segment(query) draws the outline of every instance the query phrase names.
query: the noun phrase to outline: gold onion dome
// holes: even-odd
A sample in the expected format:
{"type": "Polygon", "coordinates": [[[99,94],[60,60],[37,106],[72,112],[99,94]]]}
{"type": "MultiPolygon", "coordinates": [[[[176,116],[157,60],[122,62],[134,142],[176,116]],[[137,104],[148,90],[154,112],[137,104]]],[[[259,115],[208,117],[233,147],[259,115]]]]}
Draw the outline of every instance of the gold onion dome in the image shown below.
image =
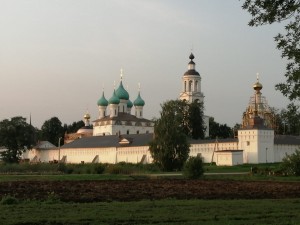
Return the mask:
{"type": "Polygon", "coordinates": [[[262,85],[262,84],[257,81],[253,86],[253,89],[256,90],[261,90],[263,86],[262,85]]]}
{"type": "Polygon", "coordinates": [[[84,119],[90,119],[90,115],[91,114],[87,113],[84,115],[84,119]]]}

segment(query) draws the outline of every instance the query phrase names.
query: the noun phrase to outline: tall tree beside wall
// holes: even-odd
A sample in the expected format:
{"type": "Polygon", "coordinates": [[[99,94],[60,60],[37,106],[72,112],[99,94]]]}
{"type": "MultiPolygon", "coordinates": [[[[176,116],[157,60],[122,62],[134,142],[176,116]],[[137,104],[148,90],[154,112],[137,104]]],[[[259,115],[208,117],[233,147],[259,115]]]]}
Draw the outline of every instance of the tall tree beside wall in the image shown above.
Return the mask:
{"type": "Polygon", "coordinates": [[[279,117],[280,115],[281,126],[283,126],[283,128],[281,128],[282,132],[282,134],[291,135],[300,135],[300,107],[294,104],[295,103],[291,103],[286,107],[288,108],[284,109],[281,111],[279,117]]]}
{"type": "Polygon", "coordinates": [[[154,140],[150,144],[150,151],[154,161],[156,163],[161,167],[161,169],[166,171],[181,170],[185,162],[188,158],[189,154],[189,145],[186,133],[187,131],[187,106],[186,102],[178,100],[172,100],[165,102],[162,106],[162,110],[160,113],[160,118],[156,120],[154,128],[154,140]]]}
{"type": "Polygon", "coordinates": [[[58,146],[58,141],[61,140],[61,145],[63,142],[62,138],[64,135],[64,129],[63,129],[61,121],[56,117],[52,117],[51,119],[45,121],[41,128],[42,138],[44,140],[48,141],[53,144],[57,146],[58,146]],[[62,139],[59,139],[60,138],[62,139]]]}
{"type": "Polygon", "coordinates": [[[197,101],[188,105],[188,118],[187,116],[188,122],[188,136],[194,139],[203,139],[205,135],[205,129],[203,119],[203,103],[200,103],[197,101]]]}
{"type": "Polygon", "coordinates": [[[19,162],[22,153],[27,149],[31,149],[33,145],[34,145],[36,141],[35,139],[36,135],[35,128],[26,122],[26,118],[20,117],[14,117],[10,120],[6,119],[0,122],[0,145],[6,148],[7,150],[1,153],[2,160],[9,163],[15,163],[19,162]]]}
{"type": "Polygon", "coordinates": [[[215,121],[213,117],[210,117],[209,120],[209,136],[211,139],[220,138],[233,138],[234,136],[233,129],[225,124],[219,124],[219,123],[215,121]]]}

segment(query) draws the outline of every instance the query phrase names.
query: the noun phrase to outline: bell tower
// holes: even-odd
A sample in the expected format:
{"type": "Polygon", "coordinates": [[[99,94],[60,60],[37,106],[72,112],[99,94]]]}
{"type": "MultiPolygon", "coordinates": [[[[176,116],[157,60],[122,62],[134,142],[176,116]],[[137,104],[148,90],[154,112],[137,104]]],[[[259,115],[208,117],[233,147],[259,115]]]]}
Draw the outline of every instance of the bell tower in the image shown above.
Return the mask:
{"type": "Polygon", "coordinates": [[[193,54],[191,53],[189,57],[190,61],[188,64],[188,69],[184,74],[182,78],[182,86],[183,90],[180,94],[179,100],[185,100],[190,103],[196,101],[203,103],[204,99],[204,95],[201,91],[201,79],[200,74],[196,71],[195,66],[195,64],[193,60],[195,58],[193,54]]]}

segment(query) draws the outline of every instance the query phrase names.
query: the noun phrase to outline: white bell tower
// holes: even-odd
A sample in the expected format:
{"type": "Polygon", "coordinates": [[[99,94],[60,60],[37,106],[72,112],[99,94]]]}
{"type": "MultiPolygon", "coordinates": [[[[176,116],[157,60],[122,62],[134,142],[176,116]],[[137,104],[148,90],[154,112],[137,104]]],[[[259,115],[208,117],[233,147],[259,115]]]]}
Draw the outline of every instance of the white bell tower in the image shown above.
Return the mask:
{"type": "Polygon", "coordinates": [[[190,61],[188,65],[188,69],[184,74],[182,78],[183,85],[183,89],[180,95],[179,99],[181,100],[185,100],[190,103],[196,101],[203,103],[204,99],[204,95],[201,91],[201,79],[200,74],[196,71],[195,66],[195,64],[193,60],[195,56],[191,53],[189,57],[190,61]]]}

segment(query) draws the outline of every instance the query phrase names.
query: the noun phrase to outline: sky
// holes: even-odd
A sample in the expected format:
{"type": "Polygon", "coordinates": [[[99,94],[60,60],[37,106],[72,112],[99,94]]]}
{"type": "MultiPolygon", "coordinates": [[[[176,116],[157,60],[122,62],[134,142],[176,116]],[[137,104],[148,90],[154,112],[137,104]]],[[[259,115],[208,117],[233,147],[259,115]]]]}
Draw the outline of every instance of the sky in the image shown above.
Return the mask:
{"type": "Polygon", "coordinates": [[[131,102],[135,100],[138,94],[138,84],[140,83],[141,97],[145,100],[144,117],[150,119],[159,117],[162,103],[178,98],[182,88],[182,76],[186,72],[190,53],[195,55],[196,70],[201,74],[201,89],[205,96],[204,103],[205,115],[214,117],[215,121],[230,126],[241,122],[242,116],[254,91],[251,86],[256,82],[256,74],[259,73],[259,79],[263,86],[262,93],[266,98],[270,106],[280,109],[285,108],[289,101],[273,86],[284,81],[286,60],[282,59],[273,38],[284,29],[283,23],[259,27],[248,27],[250,15],[240,7],[244,1],[232,0],[79,0],[0,0],[0,120],[7,119],[16,116],[30,117],[34,126],[40,128],[45,121],[55,116],[63,123],[69,124],[81,120],[88,109],[92,120],[98,119],[97,100],[101,97],[103,89],[107,100],[111,97],[115,86],[118,87],[120,80],[120,69],[123,68],[123,83],[129,93],[131,102]]]}

